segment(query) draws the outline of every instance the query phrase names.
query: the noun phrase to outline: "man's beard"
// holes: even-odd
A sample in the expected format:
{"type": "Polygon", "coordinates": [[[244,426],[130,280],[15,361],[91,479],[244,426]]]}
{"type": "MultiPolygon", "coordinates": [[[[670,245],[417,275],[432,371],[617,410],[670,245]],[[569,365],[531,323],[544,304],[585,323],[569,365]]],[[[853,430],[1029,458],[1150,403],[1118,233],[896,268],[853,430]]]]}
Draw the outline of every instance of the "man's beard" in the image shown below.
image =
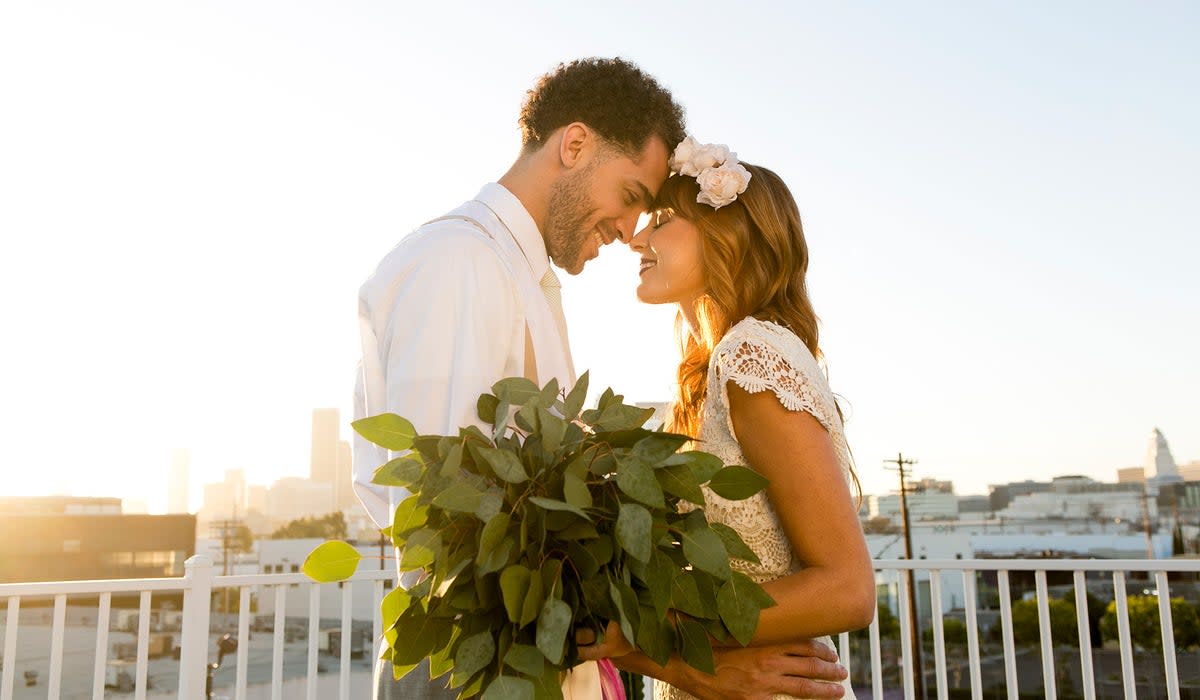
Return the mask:
{"type": "Polygon", "coordinates": [[[594,210],[589,204],[588,189],[595,163],[588,164],[583,170],[564,176],[553,186],[548,205],[548,214],[545,237],[548,255],[556,265],[573,275],[579,273],[583,268],[582,249],[592,232],[585,227],[594,210]]]}

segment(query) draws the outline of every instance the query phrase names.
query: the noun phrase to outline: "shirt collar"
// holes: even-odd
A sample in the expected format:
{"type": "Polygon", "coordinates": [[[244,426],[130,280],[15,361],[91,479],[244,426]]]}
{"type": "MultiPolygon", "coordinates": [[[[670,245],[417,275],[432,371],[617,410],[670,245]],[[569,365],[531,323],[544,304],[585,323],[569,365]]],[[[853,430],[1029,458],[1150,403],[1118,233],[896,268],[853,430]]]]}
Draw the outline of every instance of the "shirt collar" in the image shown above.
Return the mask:
{"type": "Polygon", "coordinates": [[[503,185],[493,182],[485,185],[475,198],[492,210],[511,233],[524,254],[536,280],[541,280],[550,268],[544,239],[532,217],[518,198],[503,185]]]}

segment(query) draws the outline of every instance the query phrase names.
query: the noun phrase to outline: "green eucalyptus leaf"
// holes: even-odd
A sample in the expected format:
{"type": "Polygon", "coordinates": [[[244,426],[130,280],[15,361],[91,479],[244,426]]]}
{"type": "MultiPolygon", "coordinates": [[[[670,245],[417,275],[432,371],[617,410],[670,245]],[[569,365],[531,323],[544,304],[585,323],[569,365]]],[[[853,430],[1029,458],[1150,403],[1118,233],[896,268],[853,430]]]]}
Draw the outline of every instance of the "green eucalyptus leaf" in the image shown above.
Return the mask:
{"type": "Polygon", "coordinates": [[[397,636],[393,649],[393,663],[401,665],[416,664],[431,654],[438,637],[438,628],[449,625],[448,620],[438,618],[422,610],[421,606],[417,605],[407,608],[399,619],[397,625],[397,636]]]}
{"type": "Polygon", "coordinates": [[[722,623],[742,646],[748,645],[758,624],[762,600],[760,596],[766,596],[759,585],[743,574],[734,572],[717,593],[717,607],[722,623]]]}
{"type": "Polygon", "coordinates": [[[720,537],[708,527],[685,530],[681,535],[684,554],[696,569],[710,574],[722,580],[730,578],[729,556],[720,537]]]}
{"type": "Polygon", "coordinates": [[[482,564],[501,542],[506,534],[511,521],[510,516],[506,513],[496,513],[484,526],[480,532],[478,549],[475,558],[476,564],[482,564]]]}
{"type": "Polygon", "coordinates": [[[403,547],[399,569],[405,571],[419,569],[433,563],[441,555],[442,547],[441,535],[435,531],[427,528],[421,528],[409,534],[403,547]]]}
{"type": "Polygon", "coordinates": [[[489,491],[481,495],[479,504],[475,511],[475,515],[483,522],[488,522],[504,508],[504,499],[502,494],[494,491],[489,491]]]}
{"type": "Polygon", "coordinates": [[[709,453],[697,451],[692,451],[674,454],[663,462],[664,466],[687,465],[692,471],[697,482],[702,484],[707,482],[725,466],[722,460],[709,453]]]}
{"type": "Polygon", "coordinates": [[[709,527],[720,537],[730,557],[756,564],[760,563],[759,558],[734,529],[721,523],[710,523],[709,527]]]}
{"type": "Polygon", "coordinates": [[[373,474],[372,483],[385,486],[409,487],[423,476],[426,466],[417,453],[410,454],[391,460],[377,469],[373,474]]]}
{"type": "Polygon", "coordinates": [[[535,383],[525,377],[512,377],[501,380],[492,386],[492,391],[498,398],[502,402],[517,406],[523,406],[532,398],[538,396],[541,390],[535,383]]]}
{"type": "Polygon", "coordinates": [[[410,531],[425,525],[428,520],[429,507],[420,503],[418,496],[414,495],[405,499],[397,506],[393,520],[392,530],[394,543],[397,539],[402,540],[403,536],[410,531]]]}
{"type": "Polygon", "coordinates": [[[511,452],[504,449],[483,447],[478,450],[479,456],[490,466],[493,473],[502,480],[509,483],[522,483],[528,480],[528,474],[517,456],[511,452]]]}
{"type": "Polygon", "coordinates": [[[645,654],[661,666],[666,666],[675,648],[674,639],[674,627],[654,607],[642,606],[640,610],[636,644],[645,654]]]}
{"type": "Polygon", "coordinates": [[[529,589],[531,571],[526,567],[519,564],[514,564],[504,569],[499,578],[499,583],[506,612],[510,622],[519,623],[521,619],[521,614],[529,589]]]}
{"type": "Polygon", "coordinates": [[[463,463],[464,445],[460,442],[449,448],[448,452],[442,463],[440,470],[441,475],[448,478],[453,478],[459,475],[463,463]]]}
{"type": "Polygon", "coordinates": [[[564,541],[583,540],[595,539],[600,536],[595,526],[589,522],[585,522],[576,520],[567,527],[557,533],[557,538],[564,541]]]}
{"type": "Polygon", "coordinates": [[[466,482],[459,481],[452,484],[435,496],[432,501],[432,505],[447,511],[474,514],[479,507],[482,493],[466,482]]]}
{"type": "Polygon", "coordinates": [[[636,629],[639,621],[637,616],[638,606],[636,595],[629,586],[622,581],[610,581],[609,588],[610,599],[618,613],[618,620],[622,633],[628,641],[636,638],[636,629]]]}
{"type": "Polygon", "coordinates": [[[654,473],[664,491],[675,496],[682,498],[694,504],[701,506],[705,505],[702,489],[690,466],[683,464],[678,464],[657,469],[654,473]]]}
{"type": "Polygon", "coordinates": [[[696,581],[689,571],[682,570],[676,572],[671,584],[670,607],[694,617],[705,617],[711,613],[703,606],[696,581]]]}
{"type": "Polygon", "coordinates": [[[681,640],[680,654],[684,662],[710,675],[715,673],[713,654],[708,635],[703,625],[690,619],[680,618],[678,622],[678,630],[681,640]]]}
{"type": "Polygon", "coordinates": [[[386,413],[354,421],[351,425],[354,430],[366,440],[392,451],[402,451],[410,449],[417,434],[411,422],[393,413],[386,413]]]}
{"type": "Polygon", "coordinates": [[[484,422],[488,424],[494,424],[496,417],[496,413],[499,403],[499,399],[495,395],[486,393],[480,395],[476,407],[478,417],[484,422]]]}
{"type": "Polygon", "coordinates": [[[454,657],[456,673],[469,676],[481,670],[491,662],[496,652],[495,642],[491,631],[483,631],[462,640],[454,657]]]}
{"type": "Polygon", "coordinates": [[[634,446],[631,456],[652,465],[656,465],[662,462],[675,453],[682,446],[690,440],[689,436],[663,432],[654,432],[640,441],[634,446]]]}
{"type": "Polygon", "coordinates": [[[482,575],[498,571],[508,565],[511,559],[516,546],[515,540],[510,536],[505,536],[498,544],[498,545],[485,555],[482,560],[477,569],[477,574],[482,575]]]}
{"type": "Polygon", "coordinates": [[[523,644],[513,644],[509,649],[504,658],[504,664],[526,675],[537,678],[543,674],[545,667],[545,657],[535,646],[523,644]]]}
{"type": "Polygon", "coordinates": [[[540,406],[547,407],[553,406],[560,393],[560,387],[557,378],[551,378],[539,392],[538,403],[540,406]]]}
{"type": "Polygon", "coordinates": [[[645,562],[650,560],[652,547],[651,536],[652,516],[645,508],[639,505],[630,503],[621,503],[615,527],[616,538],[621,547],[633,557],[639,561],[645,562]]]}
{"type": "Polygon", "coordinates": [[[752,470],[742,466],[727,466],[714,475],[708,483],[708,487],[714,492],[728,500],[744,500],[762,491],[768,484],[768,480],[752,470]]]}
{"type": "Polygon", "coordinates": [[[661,509],[665,508],[663,492],[653,470],[649,465],[634,459],[621,459],[618,463],[616,481],[619,489],[632,498],[653,508],[661,509]]]}
{"type": "Polygon", "coordinates": [[[585,371],[578,379],[575,385],[569,393],[564,402],[564,417],[569,420],[575,419],[578,415],[586,399],[589,380],[589,372],[585,371]]]}
{"type": "Polygon", "coordinates": [[[544,603],[543,592],[543,583],[540,574],[531,574],[528,585],[528,589],[525,596],[518,625],[524,627],[537,619],[544,603]]]}
{"type": "Polygon", "coordinates": [[[533,682],[527,679],[515,676],[499,676],[488,685],[481,696],[481,700],[535,700],[535,688],[533,682]]]}
{"type": "Polygon", "coordinates": [[[581,510],[591,508],[593,504],[592,494],[584,480],[572,474],[565,474],[563,486],[564,497],[567,503],[575,506],[581,510]]]}
{"type": "Polygon", "coordinates": [[[527,500],[531,503],[545,510],[568,512],[589,520],[591,519],[582,509],[570,503],[548,498],[536,496],[532,496],[527,500]]]}
{"type": "Polygon", "coordinates": [[[538,407],[537,411],[539,423],[541,427],[542,446],[547,452],[554,453],[560,448],[567,429],[567,422],[551,413],[546,409],[538,407]]]}
{"type": "Polygon", "coordinates": [[[361,554],[351,545],[342,541],[335,540],[322,543],[309,553],[303,564],[302,570],[309,578],[321,583],[326,583],[346,580],[353,576],[362,558],[361,554]]]}
{"type": "Polygon", "coordinates": [[[596,421],[595,425],[598,430],[607,431],[631,429],[641,426],[654,415],[654,408],[640,408],[618,403],[614,403],[603,409],[599,417],[596,421]]]}
{"type": "Polygon", "coordinates": [[[672,588],[672,583],[678,571],[677,567],[671,562],[670,558],[655,548],[646,567],[646,576],[641,580],[646,587],[657,615],[661,619],[666,617],[667,609],[671,606],[672,588]]]}
{"type": "Polygon", "coordinates": [[[511,404],[501,398],[495,410],[495,419],[493,423],[492,437],[492,441],[499,441],[506,433],[511,415],[511,404]]]}
{"type": "Polygon", "coordinates": [[[544,603],[538,618],[536,632],[536,646],[552,664],[558,664],[562,662],[565,649],[566,636],[571,626],[572,612],[568,604],[557,598],[550,598],[544,603]]]}

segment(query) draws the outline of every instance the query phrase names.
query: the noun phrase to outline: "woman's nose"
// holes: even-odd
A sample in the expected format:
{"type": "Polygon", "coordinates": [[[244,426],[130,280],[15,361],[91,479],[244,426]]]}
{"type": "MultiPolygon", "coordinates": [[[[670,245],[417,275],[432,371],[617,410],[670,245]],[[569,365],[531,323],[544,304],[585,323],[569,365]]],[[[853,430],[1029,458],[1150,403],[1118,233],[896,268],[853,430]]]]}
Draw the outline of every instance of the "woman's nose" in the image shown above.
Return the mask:
{"type": "Polygon", "coordinates": [[[639,251],[644,250],[647,246],[651,227],[647,225],[637,232],[629,241],[630,248],[635,251],[639,251]]]}

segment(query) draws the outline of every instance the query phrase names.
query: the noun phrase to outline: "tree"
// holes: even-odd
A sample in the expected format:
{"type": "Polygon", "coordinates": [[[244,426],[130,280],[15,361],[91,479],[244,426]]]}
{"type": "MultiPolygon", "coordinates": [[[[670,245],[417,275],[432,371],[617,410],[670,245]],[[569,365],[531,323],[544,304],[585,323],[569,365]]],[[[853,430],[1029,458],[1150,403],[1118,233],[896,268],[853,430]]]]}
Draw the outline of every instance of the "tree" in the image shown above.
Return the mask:
{"type": "MultiPolygon", "coordinates": [[[[1052,642],[1056,644],[1068,644],[1076,647],[1079,643],[1076,605],[1071,600],[1049,599],[1048,604],[1052,642]]],[[[1040,629],[1038,605],[1035,599],[1017,601],[1012,607],[1013,629],[1014,641],[1018,644],[1032,645],[1040,643],[1040,629]]]]}
{"type": "MultiPolygon", "coordinates": [[[[1161,628],[1158,597],[1151,595],[1138,595],[1128,597],[1128,612],[1131,642],[1142,649],[1158,650],[1162,648],[1161,628]]],[[[1172,598],[1170,604],[1174,641],[1178,651],[1200,644],[1200,620],[1195,609],[1182,598],[1172,598]]],[[[1108,606],[1101,621],[1101,630],[1104,638],[1108,640],[1119,640],[1116,604],[1114,600],[1108,606]]]]}
{"type": "MultiPolygon", "coordinates": [[[[968,640],[968,630],[966,624],[962,621],[952,617],[943,618],[943,631],[945,643],[948,646],[954,645],[965,646],[968,640]]],[[[931,646],[934,641],[934,631],[931,626],[923,631],[922,636],[925,644],[931,646]]]]}
{"type": "Polygon", "coordinates": [[[899,533],[900,529],[893,523],[891,519],[885,516],[878,516],[868,519],[863,525],[863,530],[864,534],[879,534],[886,535],[899,533]]]}
{"type": "Polygon", "coordinates": [[[319,517],[306,517],[291,521],[271,534],[271,539],[305,539],[309,538],[326,539],[345,539],[347,535],[347,524],[342,512],[338,511],[319,517]]]}

